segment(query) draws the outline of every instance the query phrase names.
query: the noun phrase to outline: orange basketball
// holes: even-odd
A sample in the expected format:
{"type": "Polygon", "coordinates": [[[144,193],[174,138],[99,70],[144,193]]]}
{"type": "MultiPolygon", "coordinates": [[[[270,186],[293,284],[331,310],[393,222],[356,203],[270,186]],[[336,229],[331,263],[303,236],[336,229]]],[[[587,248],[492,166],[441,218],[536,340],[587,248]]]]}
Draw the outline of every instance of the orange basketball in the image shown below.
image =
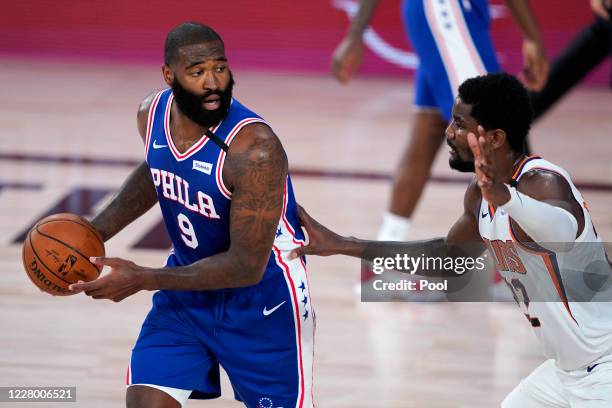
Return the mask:
{"type": "Polygon", "coordinates": [[[71,283],[75,283],[80,280],[89,281],[96,279],[100,273],[99,268],[88,260],[90,256],[104,256],[105,252],[103,240],[89,221],[77,215],[68,213],[60,213],[41,219],[29,232],[23,246],[23,263],[28,276],[37,287],[50,294],[64,296],[74,294],[67,288],[71,283]]]}

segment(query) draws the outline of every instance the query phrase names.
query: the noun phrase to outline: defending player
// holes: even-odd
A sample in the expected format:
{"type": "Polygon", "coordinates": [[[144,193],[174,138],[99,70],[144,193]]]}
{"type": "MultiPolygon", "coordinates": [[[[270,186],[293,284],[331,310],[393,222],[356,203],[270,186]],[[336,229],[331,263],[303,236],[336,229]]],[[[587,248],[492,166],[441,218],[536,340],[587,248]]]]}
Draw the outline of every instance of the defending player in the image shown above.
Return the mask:
{"type": "Polygon", "coordinates": [[[116,196],[92,221],[106,241],[158,202],[173,246],[164,268],[147,268],[119,258],[97,258],[96,264],[111,266],[110,271],[95,281],[73,285],[73,290],[82,290],[92,298],[119,301],[141,290],[158,290],[132,353],[126,398],[128,407],[180,407],[190,398],[214,398],[220,395],[219,364],[228,372],[237,399],[249,407],[313,407],[312,372],[314,318],[303,259],[288,260],[289,251],[302,245],[304,237],[298,223],[295,201],[285,153],[278,138],[264,120],[232,97],[233,80],[222,40],[212,28],[196,23],[184,23],[171,30],[166,39],[163,78],[170,88],[152,94],[143,101],[138,112],[138,128],[145,145],[145,160],[127,179],[116,196]]]}
{"type": "MultiPolygon", "coordinates": [[[[419,64],[415,77],[415,117],[411,132],[411,139],[402,157],[395,175],[389,209],[383,215],[377,238],[379,240],[403,240],[407,238],[412,216],[427,182],[433,162],[444,138],[444,131],[451,119],[451,109],[459,86],[465,79],[490,72],[499,72],[500,69],[490,32],[489,6],[486,0],[404,0],[402,4],[401,15],[407,35],[419,59],[419,64]]],[[[531,90],[538,90],[545,84],[547,73],[547,63],[541,34],[527,0],[505,0],[506,5],[510,10],[524,37],[523,45],[524,79],[531,90]]],[[[364,33],[378,5],[379,0],[360,0],[357,13],[346,36],[337,47],[332,58],[332,73],[342,83],[348,82],[360,66],[363,54],[363,39],[364,33]]]]}
{"type": "MultiPolygon", "coordinates": [[[[576,277],[594,265],[601,265],[602,278],[610,279],[610,271],[603,245],[595,230],[583,199],[566,172],[561,168],[537,156],[525,157],[521,150],[530,126],[531,111],[526,89],[513,77],[506,74],[491,74],[466,80],[461,86],[452,111],[452,121],[446,130],[447,142],[451,148],[449,166],[460,171],[475,171],[476,177],[465,193],[463,213],[444,238],[415,242],[377,242],[342,237],[325,228],[300,208],[300,218],[309,235],[309,245],[295,250],[294,256],[307,254],[326,255],[341,254],[368,259],[406,254],[411,257],[454,257],[459,249],[472,252],[470,256],[477,257],[488,245],[502,275],[507,282],[537,335],[545,354],[549,359],[518,385],[501,404],[504,408],[573,407],[612,407],[612,302],[572,302],[568,295],[578,289],[576,277]],[[543,292],[555,294],[554,298],[534,297],[543,292]]],[[[444,269],[428,273],[442,274],[444,269]]]]}

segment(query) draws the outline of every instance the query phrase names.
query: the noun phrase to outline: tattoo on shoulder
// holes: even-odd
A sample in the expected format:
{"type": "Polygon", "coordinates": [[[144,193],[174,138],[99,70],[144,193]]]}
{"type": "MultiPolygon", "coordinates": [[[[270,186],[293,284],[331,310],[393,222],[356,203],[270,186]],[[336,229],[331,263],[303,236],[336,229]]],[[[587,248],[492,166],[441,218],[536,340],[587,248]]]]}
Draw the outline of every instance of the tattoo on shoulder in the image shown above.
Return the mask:
{"type": "Polygon", "coordinates": [[[267,134],[255,136],[247,147],[242,151],[228,155],[224,171],[233,188],[231,211],[230,233],[233,244],[248,243],[248,254],[255,259],[245,259],[247,263],[257,262],[257,257],[261,257],[264,253],[269,254],[278,224],[283,206],[284,191],[288,168],[286,155],[278,138],[271,132],[267,134]]]}
{"type": "Polygon", "coordinates": [[[230,150],[225,165],[225,170],[229,181],[232,186],[250,184],[255,189],[261,189],[265,191],[269,188],[274,188],[280,181],[284,186],[284,179],[287,173],[287,158],[281,143],[275,135],[272,134],[261,137],[255,137],[248,147],[241,152],[235,153],[230,150]]]}

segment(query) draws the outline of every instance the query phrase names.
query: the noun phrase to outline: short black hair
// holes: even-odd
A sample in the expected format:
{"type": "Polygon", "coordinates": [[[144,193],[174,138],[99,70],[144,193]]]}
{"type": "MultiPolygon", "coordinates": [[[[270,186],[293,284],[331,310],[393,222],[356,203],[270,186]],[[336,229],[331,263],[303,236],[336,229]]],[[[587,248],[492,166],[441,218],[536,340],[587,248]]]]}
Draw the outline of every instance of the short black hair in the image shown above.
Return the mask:
{"type": "Polygon", "coordinates": [[[464,103],[472,105],[471,116],[487,130],[498,129],[504,130],[511,148],[515,151],[520,153],[524,152],[525,141],[531,125],[533,114],[530,99],[526,90],[519,80],[515,77],[506,73],[491,73],[486,75],[471,78],[463,82],[459,88],[459,96],[464,103]]]}
{"type": "Polygon", "coordinates": [[[216,32],[210,27],[200,23],[194,22],[185,22],[173,28],[168,34],[166,38],[164,52],[164,61],[166,65],[169,65],[178,58],[178,51],[180,47],[196,44],[215,41],[219,41],[223,46],[223,41],[217,32],[216,32]]]}

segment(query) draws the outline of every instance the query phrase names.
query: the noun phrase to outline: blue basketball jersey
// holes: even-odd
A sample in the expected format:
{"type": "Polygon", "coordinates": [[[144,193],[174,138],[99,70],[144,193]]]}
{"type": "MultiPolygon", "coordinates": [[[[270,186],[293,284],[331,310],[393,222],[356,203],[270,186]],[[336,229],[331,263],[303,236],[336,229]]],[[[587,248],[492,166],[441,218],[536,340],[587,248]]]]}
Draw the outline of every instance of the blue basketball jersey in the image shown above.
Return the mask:
{"type": "MultiPolygon", "coordinates": [[[[250,287],[204,291],[185,291],[161,290],[154,294],[152,308],[144,322],[138,339],[133,349],[126,384],[144,384],[191,390],[190,398],[214,398],[220,396],[219,364],[228,372],[236,398],[250,408],[278,406],[308,408],[314,407],[312,390],[315,319],[304,258],[290,259],[290,251],[304,244],[304,236],[298,222],[296,203],[289,175],[285,185],[282,211],[267,266],[261,282],[250,287]]],[[[172,142],[170,119],[173,96],[170,88],[156,94],[150,109],[146,135],[146,158],[157,193],[164,220],[173,248],[167,260],[167,266],[187,265],[230,249],[229,220],[232,193],[223,182],[222,174],[226,153],[205,135],[186,151],[181,153],[172,142]]],[[[234,99],[225,120],[211,130],[229,146],[242,127],[264,120],[234,99]]]]}
{"type": "MultiPolygon", "coordinates": [[[[150,109],[146,137],[146,157],[156,189],[165,224],[173,245],[167,265],[189,265],[199,260],[228,250],[230,245],[229,220],[232,193],[223,182],[222,174],[226,153],[204,134],[189,150],[181,153],[174,145],[170,129],[170,115],[173,98],[172,89],[166,89],[156,95],[150,109]]],[[[282,259],[289,251],[304,243],[304,236],[298,222],[297,208],[289,175],[285,183],[284,206],[277,230],[276,237],[262,282],[283,273],[282,259]]],[[[212,131],[229,146],[233,139],[244,126],[257,122],[266,123],[262,118],[237,101],[233,99],[227,116],[212,131]]]]}

